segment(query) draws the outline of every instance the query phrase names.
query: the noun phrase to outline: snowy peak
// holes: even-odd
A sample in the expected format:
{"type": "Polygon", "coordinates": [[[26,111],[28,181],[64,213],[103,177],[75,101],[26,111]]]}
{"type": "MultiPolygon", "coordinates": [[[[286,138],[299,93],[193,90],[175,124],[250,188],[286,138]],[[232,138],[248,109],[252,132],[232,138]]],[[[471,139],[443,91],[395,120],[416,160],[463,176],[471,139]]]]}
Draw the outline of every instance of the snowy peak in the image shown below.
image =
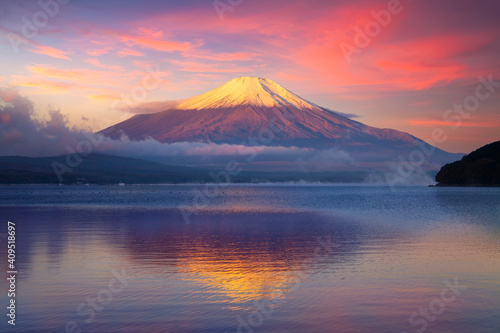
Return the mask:
{"type": "MultiPolygon", "coordinates": [[[[398,164],[402,156],[412,156],[418,147],[427,147],[425,151],[433,151],[432,161],[439,165],[441,156],[445,162],[456,160],[456,157],[432,147],[410,134],[390,129],[382,129],[369,126],[318,106],[305,100],[269,79],[250,77],[241,77],[232,80],[217,88],[204,94],[187,99],[175,106],[158,113],[137,115],[100,132],[114,139],[120,139],[126,136],[133,141],[153,139],[163,143],[182,143],[197,142],[232,145],[256,145],[286,147],[293,147],[293,152],[304,151],[312,154],[315,150],[322,151],[318,155],[306,157],[311,165],[327,160],[333,163],[345,152],[356,161],[366,161],[370,167],[383,166],[387,163],[398,164]]],[[[275,160],[263,158],[256,163],[257,167],[268,168],[275,171],[281,165],[289,163],[294,168],[298,167],[297,161],[285,160],[290,157],[280,148],[275,160]]],[[[190,152],[185,156],[189,156],[198,148],[187,148],[190,152]]],[[[224,147],[221,151],[233,152],[233,148],[224,147]]]]}
{"type": "Polygon", "coordinates": [[[187,99],[177,106],[176,109],[187,110],[196,110],[226,108],[232,108],[240,106],[268,107],[283,106],[287,108],[291,107],[299,110],[308,109],[320,109],[318,106],[305,100],[284,88],[275,82],[266,78],[248,77],[242,77],[234,79],[215,89],[204,94],[187,99]]]}
{"type": "Polygon", "coordinates": [[[368,147],[381,142],[390,142],[391,145],[415,147],[421,141],[407,133],[386,129],[374,128],[353,120],[309,102],[269,79],[252,77],[236,78],[213,90],[201,95],[184,100],[176,106],[159,113],[135,116],[114,126],[108,137],[119,138],[124,134],[132,140],[143,140],[150,137],[160,142],[208,142],[238,144],[273,124],[282,126],[283,130],[273,134],[272,145],[308,147],[350,145],[357,147],[368,147]]]}

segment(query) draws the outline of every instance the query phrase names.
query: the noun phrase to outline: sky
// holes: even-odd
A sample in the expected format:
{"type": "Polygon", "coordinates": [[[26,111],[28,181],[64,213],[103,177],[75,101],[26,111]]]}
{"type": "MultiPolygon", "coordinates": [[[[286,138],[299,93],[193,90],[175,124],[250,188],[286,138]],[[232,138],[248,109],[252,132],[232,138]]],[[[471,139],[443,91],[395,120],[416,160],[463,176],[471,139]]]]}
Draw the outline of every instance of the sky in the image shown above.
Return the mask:
{"type": "Polygon", "coordinates": [[[500,2],[493,0],[474,1],[458,0],[392,0],[388,1],[366,0],[293,1],[229,0],[138,1],[52,0],[27,1],[0,0],[0,87],[27,97],[32,101],[39,117],[50,117],[50,110],[60,110],[71,126],[97,131],[131,116],[135,113],[161,111],[173,101],[204,93],[240,76],[266,77],[308,100],[324,107],[347,114],[356,114],[355,120],[380,128],[392,128],[410,133],[447,151],[467,153],[486,144],[500,139],[500,2]],[[431,142],[435,130],[445,134],[445,141],[431,142]]]}

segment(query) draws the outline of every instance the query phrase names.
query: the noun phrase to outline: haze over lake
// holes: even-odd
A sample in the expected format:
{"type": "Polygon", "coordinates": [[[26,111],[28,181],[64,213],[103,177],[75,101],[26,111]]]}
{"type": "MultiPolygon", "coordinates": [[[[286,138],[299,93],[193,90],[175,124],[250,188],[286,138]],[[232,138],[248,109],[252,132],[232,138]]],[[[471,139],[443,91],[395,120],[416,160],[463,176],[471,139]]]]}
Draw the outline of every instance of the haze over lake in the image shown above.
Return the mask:
{"type": "MultiPolygon", "coordinates": [[[[201,185],[113,186],[43,186],[0,186],[0,215],[3,221],[14,221],[17,227],[18,322],[9,332],[37,333],[74,331],[89,332],[413,332],[500,332],[500,188],[456,188],[390,187],[295,185],[224,185],[220,193],[203,202],[195,198],[207,188],[201,185]],[[185,220],[180,208],[190,216],[185,220]]],[[[6,283],[1,283],[0,304],[7,304],[6,283]]],[[[2,234],[1,256],[6,258],[5,234],[2,234]]],[[[6,320],[1,320],[0,331],[7,327],[6,320]]],[[[4,259],[0,265],[4,273],[7,269],[4,259]]]]}

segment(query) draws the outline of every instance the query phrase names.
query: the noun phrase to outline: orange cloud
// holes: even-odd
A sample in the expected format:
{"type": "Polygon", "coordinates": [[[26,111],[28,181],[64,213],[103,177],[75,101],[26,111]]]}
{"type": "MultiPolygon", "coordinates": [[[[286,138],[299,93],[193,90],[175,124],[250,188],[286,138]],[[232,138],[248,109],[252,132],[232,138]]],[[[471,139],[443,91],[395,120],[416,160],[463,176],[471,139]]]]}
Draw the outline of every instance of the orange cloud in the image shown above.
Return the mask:
{"type": "Polygon", "coordinates": [[[50,93],[59,93],[66,92],[73,88],[77,86],[77,85],[65,82],[58,81],[39,78],[28,78],[20,76],[16,76],[13,84],[23,87],[38,88],[50,93]]]}
{"type": "Polygon", "coordinates": [[[92,95],[86,96],[89,98],[94,100],[105,101],[117,100],[121,98],[120,97],[117,93],[116,95],[112,94],[102,94],[98,95],[92,95]]]}
{"type": "Polygon", "coordinates": [[[51,94],[55,92],[66,92],[71,89],[73,95],[77,95],[97,101],[107,101],[120,99],[123,95],[128,96],[132,93],[134,88],[143,88],[147,81],[148,87],[155,82],[154,89],[167,89],[172,92],[177,87],[166,78],[171,75],[170,71],[162,71],[158,66],[149,67],[142,70],[125,71],[120,67],[119,71],[114,65],[102,64],[98,59],[90,58],[85,61],[102,69],[74,68],[60,68],[48,65],[33,65],[25,67],[33,75],[30,77],[16,77],[12,84],[27,87],[37,88],[35,94],[51,94]]]}
{"type": "Polygon", "coordinates": [[[51,93],[55,91],[63,91],[74,87],[78,87],[78,91],[73,91],[83,96],[90,94],[103,94],[103,90],[110,90],[117,93],[121,91],[127,91],[138,80],[140,80],[147,74],[139,71],[125,72],[113,70],[94,70],[85,68],[67,69],[59,68],[47,65],[32,65],[25,68],[34,75],[29,78],[23,78],[22,81],[16,80],[18,85],[25,86],[37,87],[40,93],[51,93]]]}
{"type": "Polygon", "coordinates": [[[80,78],[84,76],[91,71],[83,69],[60,69],[55,67],[42,65],[32,65],[25,68],[30,72],[41,75],[61,79],[76,79],[80,78]]]}
{"type": "Polygon", "coordinates": [[[110,83],[113,85],[130,81],[142,74],[144,77],[145,73],[135,71],[125,72],[105,70],[93,70],[85,68],[65,69],[55,67],[48,65],[32,65],[25,68],[32,73],[41,75],[45,77],[50,77],[63,80],[73,80],[86,83],[93,82],[100,84],[110,83]]]}
{"type": "Polygon", "coordinates": [[[68,55],[68,52],[63,51],[47,46],[41,45],[39,45],[34,49],[29,50],[34,53],[46,55],[54,58],[63,59],[69,60],[70,58],[66,55],[68,55]]]}

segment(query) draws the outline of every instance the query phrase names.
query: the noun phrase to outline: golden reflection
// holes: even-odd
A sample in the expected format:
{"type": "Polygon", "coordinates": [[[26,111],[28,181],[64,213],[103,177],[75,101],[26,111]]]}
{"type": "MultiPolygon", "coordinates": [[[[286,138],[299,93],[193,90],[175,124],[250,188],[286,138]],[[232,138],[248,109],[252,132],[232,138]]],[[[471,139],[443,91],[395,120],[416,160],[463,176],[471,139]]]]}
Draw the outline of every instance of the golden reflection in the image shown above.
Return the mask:
{"type": "MultiPolygon", "coordinates": [[[[281,299],[285,297],[294,284],[298,283],[299,273],[292,267],[282,261],[278,262],[273,262],[271,257],[264,258],[260,257],[258,262],[253,258],[244,259],[235,257],[231,259],[219,260],[206,260],[207,258],[199,258],[193,262],[187,261],[184,265],[181,270],[189,276],[191,280],[197,282],[215,294],[227,298],[230,303],[235,304],[243,304],[254,300],[269,299],[281,299]]],[[[211,256],[209,253],[208,258],[217,258],[211,256]]]]}
{"type": "MultiPolygon", "coordinates": [[[[414,304],[408,301],[402,312],[407,312],[424,299],[432,296],[441,286],[443,279],[461,278],[474,272],[490,275],[500,271],[498,260],[500,245],[497,234],[480,227],[463,224],[447,225],[437,225],[433,228],[401,234],[390,230],[381,234],[375,233],[359,237],[359,231],[348,224],[341,225],[345,238],[331,254],[320,250],[321,257],[316,256],[319,236],[336,235],[336,229],[326,229],[320,222],[310,223],[301,214],[284,213],[268,222],[265,214],[240,214],[237,219],[230,213],[204,214],[201,220],[188,225],[171,223],[162,225],[153,233],[141,226],[131,230],[119,242],[129,252],[132,259],[151,270],[168,266],[168,271],[173,272],[177,279],[198,285],[192,293],[203,293],[207,302],[224,303],[231,309],[247,309],[253,306],[254,301],[289,297],[300,279],[315,279],[311,272],[316,271],[328,275],[328,282],[322,292],[344,302],[354,302],[353,293],[362,296],[372,295],[377,299],[379,291],[384,290],[389,294],[407,293],[417,297],[414,304]],[[437,280],[422,284],[417,283],[419,276],[440,276],[437,280]],[[286,220],[286,224],[280,225],[278,219],[286,220]]],[[[247,209],[241,206],[238,211],[247,209]]]]}
{"type": "Polygon", "coordinates": [[[306,233],[312,230],[319,235],[318,224],[311,224],[300,215],[288,212],[280,214],[279,218],[272,214],[249,214],[240,212],[254,207],[237,206],[232,209],[226,209],[224,213],[204,214],[201,222],[195,221],[189,225],[172,223],[162,225],[153,234],[140,226],[126,236],[122,245],[127,249],[134,260],[152,269],[159,265],[169,268],[170,272],[175,271],[178,278],[189,283],[195,282],[199,287],[199,291],[207,294],[210,302],[220,302],[243,307],[252,306],[254,300],[272,299],[277,300],[285,298],[303,276],[302,271],[307,267],[314,264],[316,250],[320,245],[315,237],[306,233]],[[239,216],[240,223],[236,222],[233,213],[239,216]]]}

